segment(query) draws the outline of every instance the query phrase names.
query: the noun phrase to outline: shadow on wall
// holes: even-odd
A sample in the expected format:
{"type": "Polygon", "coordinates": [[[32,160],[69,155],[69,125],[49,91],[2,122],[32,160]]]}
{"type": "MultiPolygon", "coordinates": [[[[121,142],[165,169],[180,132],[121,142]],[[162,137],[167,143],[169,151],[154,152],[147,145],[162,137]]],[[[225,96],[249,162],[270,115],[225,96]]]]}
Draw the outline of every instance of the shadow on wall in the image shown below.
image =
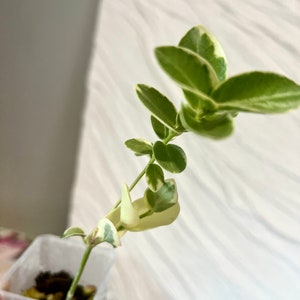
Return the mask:
{"type": "Polygon", "coordinates": [[[86,74],[89,61],[93,31],[95,23],[98,1],[94,0],[83,1],[79,0],[28,1],[4,0],[0,2],[0,41],[1,45],[0,56],[0,217],[0,226],[10,227],[25,231],[32,235],[43,233],[61,234],[66,225],[69,199],[73,179],[85,89],[86,74]]]}

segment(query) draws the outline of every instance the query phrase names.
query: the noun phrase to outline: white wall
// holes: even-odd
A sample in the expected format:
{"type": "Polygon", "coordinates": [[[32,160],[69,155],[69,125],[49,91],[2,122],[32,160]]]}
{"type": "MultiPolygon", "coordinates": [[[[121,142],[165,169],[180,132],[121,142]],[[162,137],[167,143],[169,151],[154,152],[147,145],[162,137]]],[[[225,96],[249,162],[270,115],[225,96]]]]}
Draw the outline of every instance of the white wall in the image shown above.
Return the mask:
{"type": "Polygon", "coordinates": [[[98,2],[97,0],[49,0],[45,1],[33,0],[0,0],[0,168],[0,226],[22,229],[30,234],[51,233],[61,234],[65,227],[71,186],[72,185],[85,88],[85,81],[91,48],[91,43],[98,2]]]}
{"type": "MultiPolygon", "coordinates": [[[[128,232],[121,241],[123,246],[117,249],[117,260],[110,275],[107,299],[179,300],[284,300],[300,300],[300,254],[300,109],[287,114],[267,116],[241,113],[235,120],[235,132],[231,137],[222,141],[213,141],[187,133],[175,140],[187,153],[187,169],[181,174],[165,174],[176,179],[181,209],[179,217],[172,225],[138,233],[128,232]]],[[[88,85],[89,91],[85,116],[70,223],[91,230],[120,197],[122,184],[130,184],[149,160],[144,157],[135,157],[122,143],[127,139],[140,137],[156,141],[149,120],[149,114],[136,97],[133,86],[137,83],[143,83],[155,87],[178,105],[183,99],[181,91],[158,66],[153,53],[153,47],[161,45],[176,45],[181,36],[191,27],[201,23],[213,32],[221,42],[229,62],[228,67],[230,76],[255,69],[274,71],[285,75],[300,83],[300,0],[229,0],[104,0],[101,9],[101,16],[95,36],[95,48],[88,85]]],[[[147,183],[143,180],[131,194],[133,199],[141,198],[147,183]]]]}

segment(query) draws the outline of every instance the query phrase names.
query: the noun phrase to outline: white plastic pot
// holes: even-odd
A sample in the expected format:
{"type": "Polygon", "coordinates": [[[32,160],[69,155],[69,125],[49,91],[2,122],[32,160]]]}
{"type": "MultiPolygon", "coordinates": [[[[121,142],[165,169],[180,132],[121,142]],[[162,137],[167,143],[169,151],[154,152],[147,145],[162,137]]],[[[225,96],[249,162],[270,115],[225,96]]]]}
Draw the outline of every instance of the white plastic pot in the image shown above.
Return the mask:
{"type": "MultiPolygon", "coordinates": [[[[42,271],[46,271],[57,272],[63,270],[68,272],[73,275],[76,273],[84,251],[84,244],[78,238],[62,239],[53,235],[42,235],[37,237],[23,254],[0,279],[0,300],[20,300],[31,299],[20,295],[24,290],[34,285],[34,280],[38,273],[42,271]]],[[[97,286],[97,291],[94,300],[106,300],[106,294],[107,282],[110,270],[115,260],[115,250],[99,246],[92,250],[92,252],[88,261],[80,282],[82,284],[91,284],[97,286]]]]}

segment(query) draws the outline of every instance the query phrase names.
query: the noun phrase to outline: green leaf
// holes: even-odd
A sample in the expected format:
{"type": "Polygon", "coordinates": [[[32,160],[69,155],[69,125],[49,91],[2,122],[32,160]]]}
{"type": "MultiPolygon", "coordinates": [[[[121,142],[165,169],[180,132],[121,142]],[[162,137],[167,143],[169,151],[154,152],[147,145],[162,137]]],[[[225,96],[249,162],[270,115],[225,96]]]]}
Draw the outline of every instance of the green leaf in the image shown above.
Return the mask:
{"type": "Polygon", "coordinates": [[[127,147],[138,155],[147,155],[147,154],[151,155],[152,153],[152,145],[151,143],[147,141],[142,139],[138,139],[134,138],[135,139],[130,139],[124,142],[127,147]]]}
{"type": "Polygon", "coordinates": [[[180,117],[183,125],[189,130],[194,132],[200,135],[215,139],[219,139],[227,137],[232,133],[234,128],[231,115],[228,113],[215,114],[210,117],[204,118],[202,115],[200,116],[188,106],[183,106],[180,113],[180,117]]]}
{"type": "Polygon", "coordinates": [[[169,135],[169,129],[163,124],[155,117],[152,114],[151,116],[151,121],[152,127],[154,131],[159,138],[163,140],[164,139],[169,135]]]}
{"type": "Polygon", "coordinates": [[[143,84],[138,84],[136,88],[137,95],[141,101],[156,118],[166,126],[174,130],[176,129],[176,122],[177,112],[175,107],[171,101],[154,88],[147,86],[143,84]]]}
{"type": "Polygon", "coordinates": [[[214,101],[214,100],[210,98],[207,96],[199,95],[187,90],[184,90],[183,88],[183,92],[185,96],[185,97],[189,104],[191,108],[199,113],[202,112],[202,113],[216,111],[217,105],[214,101]]]}
{"type": "Polygon", "coordinates": [[[106,242],[110,244],[114,247],[117,247],[121,245],[120,239],[117,231],[114,225],[109,219],[105,218],[100,220],[97,226],[98,229],[96,237],[97,241],[98,244],[104,242],[106,242]]]}
{"type": "Polygon", "coordinates": [[[153,151],[155,158],[157,161],[163,168],[172,173],[179,173],[183,171],[185,169],[186,165],[186,156],[183,150],[183,149],[176,145],[172,144],[167,144],[167,145],[160,141],[156,141],[153,147],[153,151]]]}
{"type": "Polygon", "coordinates": [[[300,105],[300,86],[288,78],[272,73],[254,71],[256,72],[253,72],[241,74],[228,79],[219,86],[211,95],[218,104],[220,109],[250,112],[261,113],[281,113],[297,107],[300,105]]]}
{"type": "Polygon", "coordinates": [[[194,27],[188,31],[186,35],[180,40],[179,46],[189,49],[198,54],[202,57],[209,62],[209,63],[213,68],[217,75],[220,81],[222,81],[226,78],[227,62],[224,52],[220,44],[214,35],[205,28],[200,25],[195,27],[194,27]]]}
{"type": "Polygon", "coordinates": [[[84,230],[78,227],[71,227],[67,229],[63,232],[62,238],[68,238],[74,236],[78,236],[85,237],[85,235],[84,230]]]}
{"type": "Polygon", "coordinates": [[[169,208],[174,205],[178,202],[178,196],[176,188],[176,185],[174,180],[170,179],[165,182],[158,191],[154,192],[152,190],[148,189],[146,190],[145,195],[146,198],[148,203],[154,212],[161,212],[169,208]]]}
{"type": "Polygon", "coordinates": [[[121,209],[120,214],[120,222],[124,227],[128,228],[133,227],[137,225],[139,221],[139,217],[138,213],[134,207],[133,207],[129,190],[127,185],[125,184],[124,183],[122,190],[122,194],[120,208],[121,209]]]}
{"type": "Polygon", "coordinates": [[[148,185],[151,190],[155,192],[156,191],[163,185],[164,181],[164,175],[163,171],[160,166],[159,166],[156,164],[150,164],[147,169],[146,172],[146,178],[148,185]]]}
{"type": "Polygon", "coordinates": [[[177,116],[177,131],[182,133],[187,131],[186,129],[182,124],[179,113],[177,116]]]}
{"type": "Polygon", "coordinates": [[[216,74],[214,70],[208,62],[200,56],[192,51],[188,49],[180,47],[170,46],[163,46],[155,49],[155,53],[159,63],[166,73],[174,80],[183,88],[191,91],[202,96],[208,95],[212,90],[219,82],[216,74]]]}

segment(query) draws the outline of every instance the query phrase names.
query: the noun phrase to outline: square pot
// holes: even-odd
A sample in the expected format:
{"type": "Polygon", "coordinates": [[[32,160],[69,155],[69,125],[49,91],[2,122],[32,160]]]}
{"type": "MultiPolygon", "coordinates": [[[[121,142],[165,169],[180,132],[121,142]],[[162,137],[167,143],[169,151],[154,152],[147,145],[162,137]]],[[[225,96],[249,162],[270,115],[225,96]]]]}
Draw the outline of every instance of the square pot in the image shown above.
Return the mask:
{"type": "MultiPolygon", "coordinates": [[[[85,249],[84,245],[80,240],[75,238],[69,239],[62,239],[53,235],[42,235],[37,237],[22,255],[0,279],[0,300],[19,300],[32,299],[22,296],[20,296],[24,290],[34,285],[34,279],[40,271],[44,271],[57,272],[63,270],[74,276],[78,268],[85,249]]],[[[93,249],[80,281],[81,284],[91,284],[97,286],[97,292],[94,298],[96,300],[105,300],[107,283],[109,272],[115,260],[116,255],[114,249],[99,246],[93,249]]]]}

